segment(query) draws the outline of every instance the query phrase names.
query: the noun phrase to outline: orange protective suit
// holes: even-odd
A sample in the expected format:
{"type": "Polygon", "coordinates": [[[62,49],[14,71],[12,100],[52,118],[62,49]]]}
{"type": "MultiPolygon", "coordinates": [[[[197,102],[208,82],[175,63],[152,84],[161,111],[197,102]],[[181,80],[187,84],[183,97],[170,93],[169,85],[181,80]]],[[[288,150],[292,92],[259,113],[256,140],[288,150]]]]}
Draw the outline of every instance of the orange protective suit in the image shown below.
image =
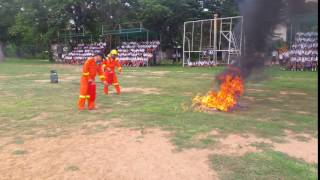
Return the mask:
{"type": "Polygon", "coordinates": [[[98,65],[94,59],[95,58],[88,58],[84,64],[83,66],[83,70],[81,79],[80,84],[80,93],[78,103],[78,109],[82,111],[85,107],[85,103],[87,99],[88,101],[88,109],[91,110],[95,108],[96,91],[96,87],[95,80],[97,73],[99,76],[101,81],[103,82],[105,81],[105,77],[102,70],[101,65],[98,65]]]}
{"type": "Polygon", "coordinates": [[[121,94],[120,87],[117,77],[116,72],[115,74],[115,69],[116,67],[121,74],[122,70],[121,64],[120,64],[118,59],[116,58],[108,57],[103,61],[103,65],[102,65],[104,73],[105,73],[106,82],[109,84],[104,86],[104,92],[107,96],[108,92],[108,87],[109,85],[113,85],[115,88],[118,95],[120,95],[121,94]]]}

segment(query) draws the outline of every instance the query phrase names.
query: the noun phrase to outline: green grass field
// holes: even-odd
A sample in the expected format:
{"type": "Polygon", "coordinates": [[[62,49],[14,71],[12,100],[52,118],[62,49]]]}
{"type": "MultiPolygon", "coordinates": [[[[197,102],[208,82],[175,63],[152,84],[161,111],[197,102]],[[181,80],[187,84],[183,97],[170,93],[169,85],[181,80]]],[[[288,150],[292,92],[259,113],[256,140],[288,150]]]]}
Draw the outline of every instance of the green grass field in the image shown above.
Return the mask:
{"type": "MultiPolygon", "coordinates": [[[[244,110],[239,110],[229,113],[219,112],[209,113],[195,112],[191,107],[193,97],[199,93],[204,94],[214,86],[214,76],[224,68],[185,68],[167,65],[145,68],[125,68],[123,75],[119,77],[120,85],[125,89],[136,88],[135,91],[125,91],[120,97],[111,92],[110,96],[104,96],[102,84],[98,89],[97,106],[98,110],[90,112],[86,111],[78,112],[77,107],[77,101],[79,89],[80,66],[67,66],[51,64],[45,61],[8,59],[0,65],[0,138],[13,138],[15,143],[24,143],[26,136],[34,138],[43,137],[57,137],[61,135],[70,133],[84,123],[99,121],[119,121],[121,126],[142,129],[150,127],[160,128],[174,133],[170,140],[180,149],[197,148],[209,148],[215,145],[215,138],[208,138],[198,141],[194,141],[195,136],[215,130],[220,131],[222,135],[247,133],[278,142],[282,142],[286,129],[298,134],[303,132],[317,138],[318,108],[318,77],[316,72],[290,72],[282,71],[275,67],[266,69],[262,80],[256,81],[257,77],[251,77],[252,81],[247,82],[245,94],[240,100],[241,104],[248,107],[244,110]],[[59,84],[49,84],[49,74],[51,69],[57,70],[61,81],[59,84]]],[[[220,179],[317,179],[317,164],[311,164],[262,146],[262,152],[249,153],[241,157],[218,155],[210,157],[212,167],[217,170],[220,179]]],[[[97,127],[92,131],[103,131],[105,127],[97,127]]],[[[257,76],[262,77],[262,71],[257,76]]]]}

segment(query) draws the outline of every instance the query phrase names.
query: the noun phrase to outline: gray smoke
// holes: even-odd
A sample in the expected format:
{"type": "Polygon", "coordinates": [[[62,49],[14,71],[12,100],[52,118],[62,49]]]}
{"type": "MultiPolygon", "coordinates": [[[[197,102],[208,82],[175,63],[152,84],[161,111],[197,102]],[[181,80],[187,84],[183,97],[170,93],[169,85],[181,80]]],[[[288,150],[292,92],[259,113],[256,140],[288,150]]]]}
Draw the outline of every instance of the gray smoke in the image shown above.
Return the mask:
{"type": "Polygon", "coordinates": [[[274,31],[275,27],[283,20],[283,16],[282,11],[285,6],[285,0],[238,0],[239,9],[241,14],[244,18],[244,28],[243,26],[245,37],[245,46],[244,55],[238,59],[241,71],[244,78],[247,78],[251,74],[253,70],[263,68],[269,43],[274,31]]]}

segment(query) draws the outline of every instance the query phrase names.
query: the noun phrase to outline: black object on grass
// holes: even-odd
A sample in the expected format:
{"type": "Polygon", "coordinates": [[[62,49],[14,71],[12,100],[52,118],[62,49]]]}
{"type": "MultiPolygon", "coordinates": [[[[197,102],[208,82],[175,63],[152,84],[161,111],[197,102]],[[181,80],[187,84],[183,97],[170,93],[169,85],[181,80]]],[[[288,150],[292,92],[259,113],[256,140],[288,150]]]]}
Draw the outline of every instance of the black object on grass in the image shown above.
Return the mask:
{"type": "Polygon", "coordinates": [[[53,83],[58,83],[58,75],[56,70],[51,70],[50,73],[50,82],[53,83]]]}

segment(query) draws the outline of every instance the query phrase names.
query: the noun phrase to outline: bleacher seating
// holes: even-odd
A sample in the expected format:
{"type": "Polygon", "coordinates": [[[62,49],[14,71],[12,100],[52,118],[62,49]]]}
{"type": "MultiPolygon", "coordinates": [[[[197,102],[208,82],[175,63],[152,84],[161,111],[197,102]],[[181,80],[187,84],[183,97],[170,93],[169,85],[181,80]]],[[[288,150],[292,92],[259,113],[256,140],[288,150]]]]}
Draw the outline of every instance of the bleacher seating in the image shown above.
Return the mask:
{"type": "Polygon", "coordinates": [[[298,32],[295,37],[295,40],[290,51],[289,52],[289,61],[285,63],[287,69],[290,70],[295,71],[299,71],[310,70],[315,71],[317,70],[318,62],[318,33],[316,32],[309,32],[301,33],[303,32],[298,32]]]}
{"type": "Polygon", "coordinates": [[[123,66],[138,67],[147,66],[150,60],[152,60],[155,52],[159,50],[160,42],[158,41],[149,41],[147,42],[124,42],[118,47],[119,55],[119,60],[122,65],[123,66]]]}
{"type": "Polygon", "coordinates": [[[58,61],[58,62],[66,64],[83,64],[85,60],[89,57],[94,55],[94,54],[99,52],[103,52],[106,47],[106,43],[105,43],[99,42],[101,43],[82,44],[78,44],[71,52],[65,53],[62,56],[62,60],[58,61]]]}
{"type": "MultiPolygon", "coordinates": [[[[158,51],[160,46],[160,41],[149,41],[147,42],[124,42],[117,48],[119,52],[119,59],[120,63],[124,66],[137,67],[147,66],[150,60],[152,60],[154,56],[154,53],[158,51]]],[[[102,52],[106,49],[106,43],[99,42],[101,43],[79,44],[69,52],[62,54],[62,59],[55,60],[59,63],[68,64],[83,64],[87,58],[94,55],[95,53],[102,52]]]]}

